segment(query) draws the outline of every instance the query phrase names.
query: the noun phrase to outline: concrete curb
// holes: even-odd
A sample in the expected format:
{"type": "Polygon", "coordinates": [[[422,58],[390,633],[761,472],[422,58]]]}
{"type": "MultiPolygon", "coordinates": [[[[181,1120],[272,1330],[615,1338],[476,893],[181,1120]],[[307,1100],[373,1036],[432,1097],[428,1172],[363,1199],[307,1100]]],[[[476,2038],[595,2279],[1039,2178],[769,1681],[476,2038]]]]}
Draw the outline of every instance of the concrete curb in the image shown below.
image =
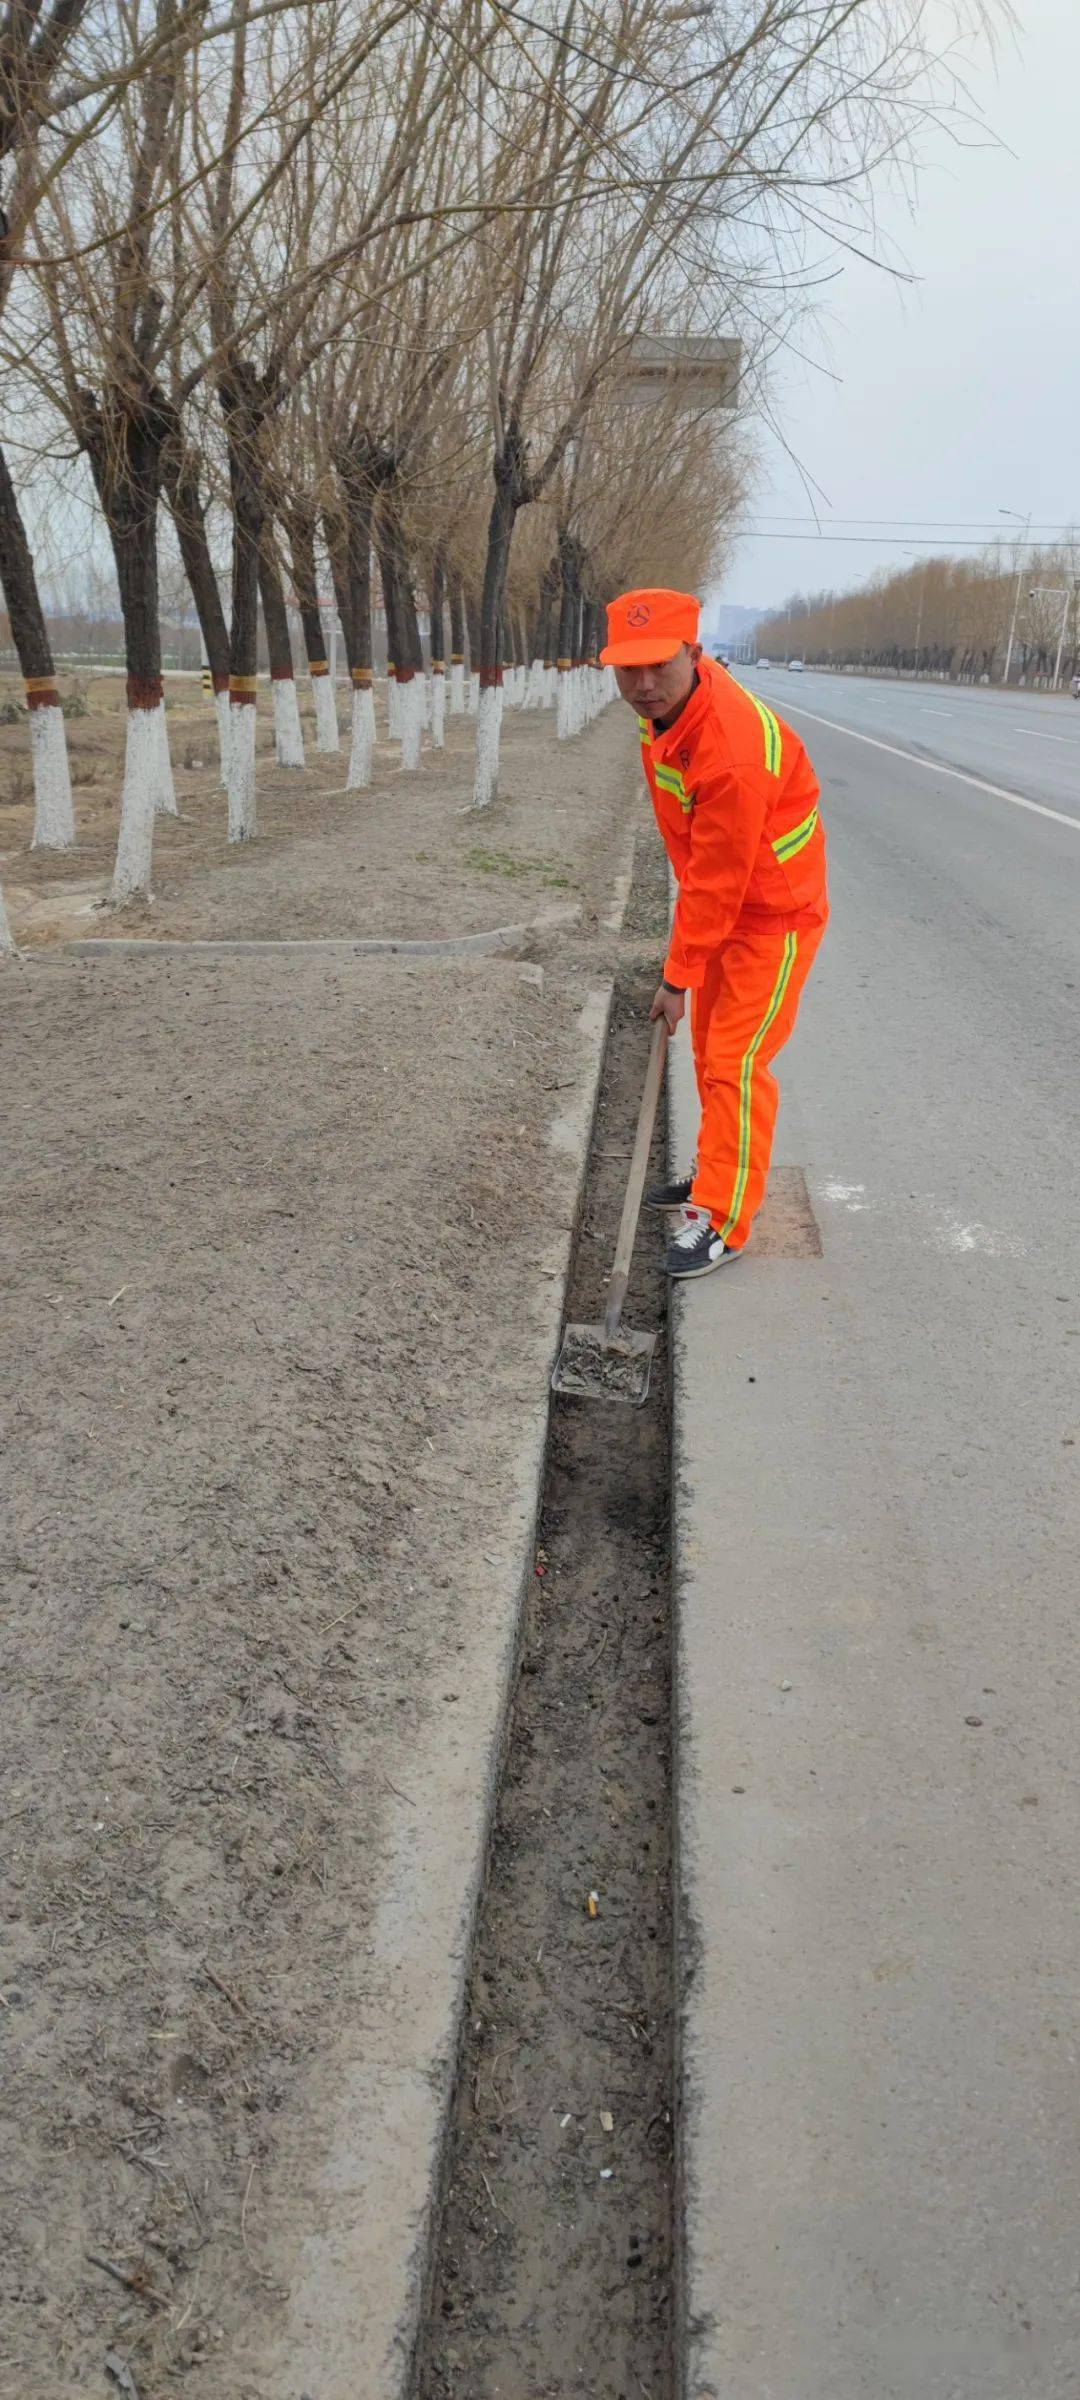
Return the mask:
{"type": "MultiPolygon", "coordinates": [[[[694,2148],[700,2096],[695,2069],[693,1982],[699,1941],[694,1869],[695,1821],[700,1799],[694,1769],[691,1696],[696,1662],[684,1598],[690,1572],[683,1507],[687,1494],[685,1309],[690,1295],[675,1283],[671,1291],[669,1329],[671,1365],[671,1542],[673,1605],[673,1846],[675,1902],[673,1916],[675,2007],[674,2048],[675,2078],[674,2307],[675,2400],[697,2400],[701,2390],[693,2356],[698,2304],[694,2210],[694,2148]]],[[[669,1173],[674,1177],[694,1153],[699,1116],[689,1032],[685,1023],[669,1047],[667,1073],[669,1173]]]]}
{"type": "Polygon", "coordinates": [[[267,939],[221,938],[92,937],[71,942],[48,956],[102,957],[118,952],[169,956],[193,954],[300,954],[325,953],[340,957],[399,955],[407,957],[478,956],[515,952],[533,939],[578,925],[584,912],[578,903],[532,921],[471,934],[420,939],[327,937],[267,939]]]}
{"type": "MultiPolygon", "coordinates": [[[[271,2355],[274,2391],[318,2394],[318,2400],[408,2400],[429,2304],[468,1971],[515,1685],[524,1605],[530,1585],[547,1447],[551,1376],[561,1339],[570,1266],[580,1217],[613,996],[611,984],[590,993],[579,1015],[581,1070],[550,1139],[573,1166],[572,1197],[566,1220],[542,1253],[533,1333],[521,1351],[522,1384],[531,1401],[511,1472],[513,1495],[494,1554],[486,1554],[499,1607],[487,1609],[456,1707],[425,1727],[425,1780],[443,1795],[441,1807],[421,1821],[414,1806],[402,1806],[388,1818],[380,1875],[382,1895],[366,1944],[376,1975],[391,1981],[395,1997],[391,2016],[357,2005],[352,2022],[352,2053],[341,2076],[335,2140],[320,2172],[317,2220],[305,2236],[283,2323],[274,2328],[271,2355]]],[[[253,2360],[259,2389],[265,2362],[253,2360]]]]}

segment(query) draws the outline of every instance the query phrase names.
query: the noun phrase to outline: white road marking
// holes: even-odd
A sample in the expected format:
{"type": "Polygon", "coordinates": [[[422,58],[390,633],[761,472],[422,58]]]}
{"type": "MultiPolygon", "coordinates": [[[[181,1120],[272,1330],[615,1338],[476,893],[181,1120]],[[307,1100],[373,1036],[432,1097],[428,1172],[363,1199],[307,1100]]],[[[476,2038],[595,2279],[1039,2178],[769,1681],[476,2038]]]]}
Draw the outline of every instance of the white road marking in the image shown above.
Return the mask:
{"type": "Polygon", "coordinates": [[[1068,738],[1047,733],[1033,729],[1019,729],[1015,731],[1008,729],[1014,738],[1028,739],[1029,738],[1040,739],[1058,743],[1064,746],[1075,747],[1068,738]]]}
{"type": "MultiPolygon", "coordinates": [[[[910,1219],[928,1218],[928,1237],[936,1247],[954,1256],[978,1254],[995,1258],[1024,1256],[1027,1248],[1021,1238],[976,1220],[969,1221],[929,1196],[911,1195],[912,1205],[901,1206],[897,1196],[885,1201],[886,1209],[910,1219]]],[[[875,1211],[882,1203],[869,1195],[865,1184],[827,1178],[821,1186],[822,1198],[852,1214],[875,1211]]]]}
{"type": "Polygon", "coordinates": [[[789,713],[801,714],[831,730],[836,730],[891,755],[897,756],[930,772],[963,781],[971,787],[1001,798],[1022,809],[1063,825],[1080,834],[1080,819],[1042,804],[1033,802],[1023,796],[984,780],[958,768],[949,766],[870,736],[838,721],[827,719],[796,704],[789,704],[789,713]]]}
{"type": "Polygon", "coordinates": [[[929,713],[941,716],[952,717],[955,712],[951,710],[947,710],[926,704],[915,704],[920,713],[929,713]]]}
{"type": "Polygon", "coordinates": [[[954,1254],[968,1254],[976,1252],[993,1257],[1017,1257],[1025,1255],[1025,1245],[1018,1237],[1001,1232],[978,1221],[964,1222],[958,1215],[943,1211],[934,1237],[941,1247],[954,1254]]]}
{"type": "Polygon", "coordinates": [[[825,1198],[843,1205],[851,1213],[860,1213],[867,1205],[865,1184],[846,1184],[840,1181],[829,1180],[823,1185],[823,1193],[825,1198]]]}

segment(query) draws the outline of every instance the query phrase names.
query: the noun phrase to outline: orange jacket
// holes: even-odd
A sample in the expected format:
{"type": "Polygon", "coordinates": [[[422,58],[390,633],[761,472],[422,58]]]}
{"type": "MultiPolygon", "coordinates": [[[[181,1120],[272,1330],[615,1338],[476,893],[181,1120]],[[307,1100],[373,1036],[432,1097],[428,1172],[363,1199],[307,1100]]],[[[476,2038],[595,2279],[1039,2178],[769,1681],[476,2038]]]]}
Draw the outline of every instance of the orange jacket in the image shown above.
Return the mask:
{"type": "Polygon", "coordinates": [[[670,982],[689,988],[702,985],[709,957],[739,924],[783,924],[786,931],[821,922],[828,913],[825,840],[818,807],[819,784],[800,737],[715,662],[703,656],[698,666],[699,684],[673,725],[662,731],[639,717],[643,761],[657,820],[680,889],[665,975],[670,982]]]}

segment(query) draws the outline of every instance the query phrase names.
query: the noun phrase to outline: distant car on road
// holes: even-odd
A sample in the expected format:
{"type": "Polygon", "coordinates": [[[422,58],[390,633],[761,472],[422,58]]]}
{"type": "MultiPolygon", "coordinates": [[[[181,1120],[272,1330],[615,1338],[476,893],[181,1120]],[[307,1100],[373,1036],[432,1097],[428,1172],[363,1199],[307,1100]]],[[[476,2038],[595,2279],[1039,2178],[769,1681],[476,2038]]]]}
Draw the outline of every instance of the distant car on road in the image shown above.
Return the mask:
{"type": "Polygon", "coordinates": [[[800,659],[793,659],[788,661],[788,671],[799,673],[804,672],[804,662],[800,659]]]}
{"type": "Polygon", "coordinates": [[[769,669],[771,665],[771,660],[767,657],[759,657],[755,663],[759,669],[769,669]]]}

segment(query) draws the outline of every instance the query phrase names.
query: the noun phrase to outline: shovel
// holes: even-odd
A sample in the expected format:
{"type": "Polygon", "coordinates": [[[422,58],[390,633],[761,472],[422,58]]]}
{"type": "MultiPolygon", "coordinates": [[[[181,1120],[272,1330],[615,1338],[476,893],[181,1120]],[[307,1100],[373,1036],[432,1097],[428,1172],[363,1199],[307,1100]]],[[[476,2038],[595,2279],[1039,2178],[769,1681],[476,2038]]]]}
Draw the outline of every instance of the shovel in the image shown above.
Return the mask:
{"type": "Polygon", "coordinates": [[[658,1018],[653,1025],[650,1051],[603,1323],[567,1325],[550,1386],[555,1393],[642,1405],[647,1396],[657,1334],[622,1331],[621,1321],[666,1056],[668,1029],[664,1018],[658,1018]]]}

